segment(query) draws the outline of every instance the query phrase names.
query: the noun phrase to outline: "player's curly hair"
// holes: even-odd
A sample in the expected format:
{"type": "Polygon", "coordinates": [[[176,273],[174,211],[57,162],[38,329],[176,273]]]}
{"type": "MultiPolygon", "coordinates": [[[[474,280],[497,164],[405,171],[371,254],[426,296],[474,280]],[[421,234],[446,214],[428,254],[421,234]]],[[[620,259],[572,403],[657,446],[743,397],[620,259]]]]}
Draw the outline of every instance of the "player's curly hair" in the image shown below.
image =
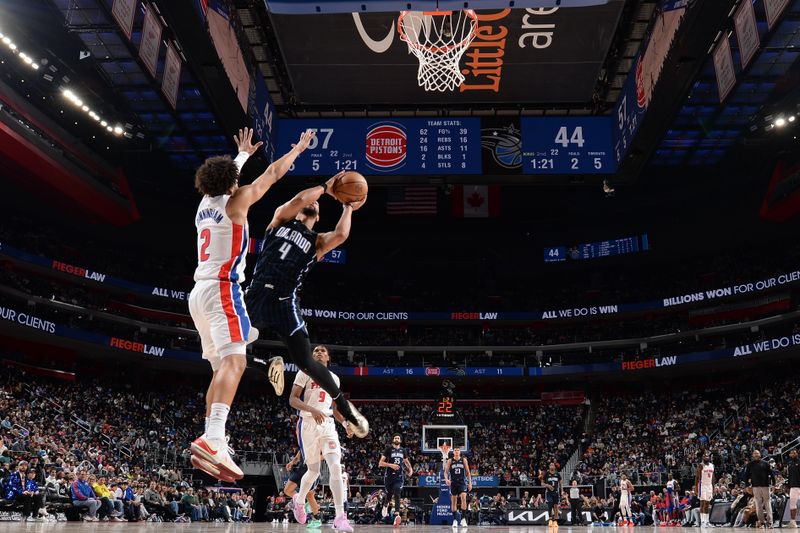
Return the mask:
{"type": "Polygon", "coordinates": [[[214,196],[219,196],[228,193],[232,187],[236,184],[239,178],[239,172],[237,166],[230,157],[226,155],[213,157],[206,159],[202,165],[198,168],[195,174],[195,186],[198,191],[205,195],[214,196]]]}

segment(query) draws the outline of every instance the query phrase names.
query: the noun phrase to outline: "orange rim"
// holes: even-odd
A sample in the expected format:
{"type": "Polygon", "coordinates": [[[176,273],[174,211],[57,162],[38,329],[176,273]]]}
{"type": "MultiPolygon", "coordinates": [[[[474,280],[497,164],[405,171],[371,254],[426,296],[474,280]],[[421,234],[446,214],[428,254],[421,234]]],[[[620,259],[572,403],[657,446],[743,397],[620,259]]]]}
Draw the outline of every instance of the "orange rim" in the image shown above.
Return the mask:
{"type": "MultiPolygon", "coordinates": [[[[459,42],[445,47],[433,47],[411,42],[404,31],[402,21],[410,11],[401,11],[398,20],[398,31],[400,38],[410,46],[421,50],[425,50],[434,53],[440,53],[467,46],[476,32],[475,28],[463,39],[459,42]]],[[[423,16],[445,16],[452,15],[453,11],[422,11],[423,16]]],[[[474,20],[477,27],[477,16],[473,10],[469,9],[464,11],[468,17],[474,20]]]]}

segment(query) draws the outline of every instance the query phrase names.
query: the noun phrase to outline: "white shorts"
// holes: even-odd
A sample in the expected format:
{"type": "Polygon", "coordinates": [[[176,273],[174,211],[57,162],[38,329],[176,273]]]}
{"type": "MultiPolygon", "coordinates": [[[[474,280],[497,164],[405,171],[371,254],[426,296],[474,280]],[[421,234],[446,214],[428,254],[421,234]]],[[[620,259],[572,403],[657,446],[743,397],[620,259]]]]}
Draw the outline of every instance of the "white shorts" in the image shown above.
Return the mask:
{"type": "Polygon", "coordinates": [[[789,510],[797,510],[797,503],[800,498],[800,488],[796,487],[791,487],[789,494],[789,510]]]}
{"type": "Polygon", "coordinates": [[[189,297],[189,310],[201,339],[203,358],[209,361],[214,371],[218,369],[222,359],[228,355],[237,354],[245,355],[246,345],[258,339],[258,329],[252,328],[243,297],[243,291],[238,283],[214,280],[202,280],[196,283],[189,297]]]}
{"type": "Polygon", "coordinates": [[[699,500],[709,502],[713,500],[713,486],[709,485],[701,485],[699,495],[699,500]]]}
{"type": "Polygon", "coordinates": [[[312,464],[320,461],[320,455],[337,454],[341,455],[341,448],[338,435],[333,417],[329,416],[323,424],[317,424],[312,417],[306,417],[300,416],[297,425],[297,434],[298,442],[304,459],[307,464],[312,464]]]}
{"type": "Polygon", "coordinates": [[[621,496],[620,499],[619,508],[621,511],[624,510],[628,510],[630,513],[630,497],[629,495],[627,496],[621,496]]]}

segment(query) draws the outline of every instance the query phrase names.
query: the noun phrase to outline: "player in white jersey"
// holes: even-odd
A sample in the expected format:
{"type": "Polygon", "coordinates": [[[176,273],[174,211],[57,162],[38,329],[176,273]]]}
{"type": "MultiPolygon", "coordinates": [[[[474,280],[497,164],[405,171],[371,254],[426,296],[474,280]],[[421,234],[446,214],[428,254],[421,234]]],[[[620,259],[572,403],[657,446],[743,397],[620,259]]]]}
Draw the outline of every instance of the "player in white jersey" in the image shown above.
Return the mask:
{"type": "MultiPolygon", "coordinates": [[[[349,424],[339,412],[329,394],[303,372],[299,371],[295,379],[290,397],[290,406],[298,410],[300,414],[297,425],[297,435],[308,470],[302,479],[300,489],[293,499],[293,512],[299,524],[306,524],[305,497],[319,476],[320,470],[320,451],[328,466],[330,476],[329,483],[334,502],[335,512],[334,529],[349,532],[353,531],[344,509],[344,487],[342,477],[341,448],[334,418],[344,425],[348,436],[353,435],[349,424]]],[[[321,364],[327,367],[330,360],[330,356],[326,347],[317,345],[312,352],[313,358],[321,364]]],[[[340,382],[339,378],[331,372],[331,376],[338,387],[340,382]]]]}
{"type": "Polygon", "coordinates": [[[698,487],[698,491],[700,502],[700,527],[710,527],[710,508],[713,497],[714,465],[711,461],[708,454],[704,454],[702,460],[702,464],[698,465],[696,476],[696,484],[698,487]]]}
{"type": "MultiPolygon", "coordinates": [[[[249,156],[255,153],[262,143],[252,144],[252,130],[245,128],[234,139],[240,152],[235,161],[226,156],[208,158],[198,169],[195,176],[195,186],[203,195],[196,216],[198,265],[194,274],[195,285],[189,297],[189,310],[201,339],[203,358],[210,362],[213,374],[206,396],[206,428],[204,434],[191,444],[192,465],[221,480],[230,481],[243,478],[243,471],[232,461],[225,437],[225,423],[241,377],[247,365],[246,345],[257,338],[257,331],[251,327],[240,284],[244,280],[245,258],[248,247],[248,231],[247,216],[250,206],[262,198],[269,188],[287,173],[297,157],[306,149],[315,133],[306,131],[290,152],[274,162],[252,184],[239,186],[239,172],[249,156]]],[[[280,372],[282,380],[282,360],[275,360],[280,372]]],[[[272,386],[282,389],[282,381],[272,386]]]]}
{"type": "Polygon", "coordinates": [[[634,524],[630,505],[632,497],[633,487],[632,483],[627,478],[626,474],[621,474],[620,483],[620,497],[619,508],[622,522],[621,526],[633,526],[634,524]]]}

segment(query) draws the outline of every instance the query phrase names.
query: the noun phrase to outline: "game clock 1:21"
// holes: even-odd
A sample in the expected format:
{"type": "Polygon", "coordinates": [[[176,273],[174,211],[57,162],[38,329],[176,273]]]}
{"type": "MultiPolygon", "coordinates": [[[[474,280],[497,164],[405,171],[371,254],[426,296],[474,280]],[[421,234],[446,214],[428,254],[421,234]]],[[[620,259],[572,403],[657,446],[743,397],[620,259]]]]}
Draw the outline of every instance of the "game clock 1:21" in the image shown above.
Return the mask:
{"type": "Polygon", "coordinates": [[[525,174],[606,174],[616,172],[617,166],[612,147],[612,126],[610,117],[530,117],[522,119],[521,129],[522,133],[523,167],[525,174]]]}

